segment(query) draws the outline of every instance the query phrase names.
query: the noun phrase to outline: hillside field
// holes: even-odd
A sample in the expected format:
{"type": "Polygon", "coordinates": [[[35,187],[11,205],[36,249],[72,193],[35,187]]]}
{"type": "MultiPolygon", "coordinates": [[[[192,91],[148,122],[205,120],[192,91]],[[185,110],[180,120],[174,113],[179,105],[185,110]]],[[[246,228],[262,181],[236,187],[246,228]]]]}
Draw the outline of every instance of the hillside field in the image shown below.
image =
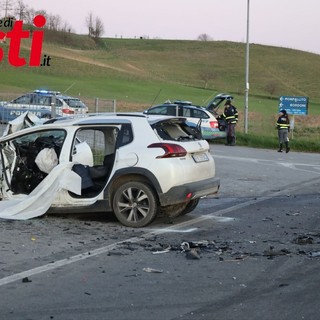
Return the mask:
{"type": "MultiPolygon", "coordinates": [[[[172,100],[177,99],[189,100],[199,105],[206,105],[216,94],[223,92],[232,94],[240,115],[238,127],[238,143],[255,146],[276,148],[277,142],[275,126],[278,110],[279,96],[309,96],[309,116],[295,116],[295,126],[292,139],[292,150],[319,151],[320,95],[319,87],[320,79],[320,55],[290,49],[250,44],[249,134],[243,134],[244,89],[245,85],[245,44],[221,41],[189,41],[146,39],[103,39],[97,44],[86,36],[67,34],[50,34],[44,45],[43,54],[51,56],[51,65],[44,67],[11,67],[4,59],[1,63],[0,100],[6,100],[39,88],[44,88],[65,92],[70,95],[79,96],[84,100],[89,101],[89,108],[93,111],[93,98],[106,99],[117,99],[117,111],[141,111],[153,104],[161,103],[168,99],[172,100]]],[[[20,56],[28,57],[31,44],[24,40],[20,56]]],[[[8,44],[1,44],[6,53],[8,44]]]]}

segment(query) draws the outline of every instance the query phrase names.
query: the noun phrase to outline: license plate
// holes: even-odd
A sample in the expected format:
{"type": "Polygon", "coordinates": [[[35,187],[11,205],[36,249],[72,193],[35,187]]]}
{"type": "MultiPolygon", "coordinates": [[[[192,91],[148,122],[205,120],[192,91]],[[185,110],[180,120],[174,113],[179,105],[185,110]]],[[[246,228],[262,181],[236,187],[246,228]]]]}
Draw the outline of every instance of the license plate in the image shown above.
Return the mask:
{"type": "Polygon", "coordinates": [[[199,163],[200,162],[204,162],[209,160],[207,154],[203,153],[201,154],[196,154],[192,155],[192,159],[193,158],[195,162],[199,163]]]}

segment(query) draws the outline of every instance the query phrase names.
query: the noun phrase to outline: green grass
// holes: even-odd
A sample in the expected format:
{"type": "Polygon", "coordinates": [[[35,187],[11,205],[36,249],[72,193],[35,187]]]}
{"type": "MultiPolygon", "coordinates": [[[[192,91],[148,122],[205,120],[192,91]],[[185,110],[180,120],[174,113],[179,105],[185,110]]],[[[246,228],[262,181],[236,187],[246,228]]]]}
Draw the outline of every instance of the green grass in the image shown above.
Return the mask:
{"type": "MultiPolygon", "coordinates": [[[[0,100],[11,94],[13,97],[38,88],[46,88],[63,92],[68,89],[68,94],[92,99],[116,99],[118,110],[142,110],[154,103],[161,103],[168,99],[179,99],[190,100],[199,105],[206,105],[217,93],[224,92],[233,94],[240,114],[240,121],[238,125],[238,144],[260,147],[273,148],[277,145],[277,132],[274,128],[277,117],[278,101],[280,95],[303,95],[309,97],[309,115],[295,118],[294,135],[291,142],[293,150],[303,150],[319,152],[320,96],[319,84],[320,80],[320,56],[302,51],[259,45],[250,45],[250,77],[248,134],[243,134],[244,88],[245,80],[245,44],[225,41],[190,41],[131,39],[104,39],[97,43],[85,36],[47,32],[43,53],[51,56],[51,67],[27,68],[13,68],[4,59],[1,63],[0,92],[0,100]],[[204,72],[209,72],[210,77],[205,81],[203,76],[204,72]],[[271,94],[267,87],[271,84],[274,90],[271,94]]],[[[24,41],[21,56],[28,57],[30,42],[24,41]]],[[[4,44],[5,54],[8,44],[4,44]]]]}

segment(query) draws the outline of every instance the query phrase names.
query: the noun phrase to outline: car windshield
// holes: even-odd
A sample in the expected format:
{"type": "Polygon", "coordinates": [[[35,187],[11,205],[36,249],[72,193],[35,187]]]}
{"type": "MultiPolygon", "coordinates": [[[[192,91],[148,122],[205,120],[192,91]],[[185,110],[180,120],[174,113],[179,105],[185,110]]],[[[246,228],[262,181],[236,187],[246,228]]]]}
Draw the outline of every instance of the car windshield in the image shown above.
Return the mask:
{"type": "MultiPolygon", "coordinates": [[[[66,132],[62,129],[60,130],[44,130],[42,131],[29,133],[1,143],[0,150],[1,161],[6,170],[4,170],[5,178],[10,189],[14,193],[28,194],[45,178],[46,174],[40,168],[37,162],[37,157],[43,149],[51,150],[58,160],[66,134],[66,132]]],[[[53,158],[46,158],[46,161],[50,162],[53,158]]]]}

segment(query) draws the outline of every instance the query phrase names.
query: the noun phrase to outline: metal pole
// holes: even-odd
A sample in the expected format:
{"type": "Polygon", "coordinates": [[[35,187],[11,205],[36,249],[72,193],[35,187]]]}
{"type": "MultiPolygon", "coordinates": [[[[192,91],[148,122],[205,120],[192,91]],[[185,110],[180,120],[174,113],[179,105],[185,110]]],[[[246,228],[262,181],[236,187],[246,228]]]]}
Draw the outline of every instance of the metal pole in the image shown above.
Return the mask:
{"type": "Polygon", "coordinates": [[[245,112],[244,119],[244,132],[247,133],[248,133],[248,110],[249,90],[249,14],[250,0],[247,0],[247,26],[246,45],[246,68],[245,75],[246,73],[245,80],[245,112]]]}
{"type": "Polygon", "coordinates": [[[56,117],[57,111],[56,109],[57,101],[55,93],[52,97],[51,106],[51,117],[54,118],[56,117]]]}
{"type": "Polygon", "coordinates": [[[97,98],[99,97],[95,98],[95,113],[98,113],[99,109],[99,98],[97,98]]]}

